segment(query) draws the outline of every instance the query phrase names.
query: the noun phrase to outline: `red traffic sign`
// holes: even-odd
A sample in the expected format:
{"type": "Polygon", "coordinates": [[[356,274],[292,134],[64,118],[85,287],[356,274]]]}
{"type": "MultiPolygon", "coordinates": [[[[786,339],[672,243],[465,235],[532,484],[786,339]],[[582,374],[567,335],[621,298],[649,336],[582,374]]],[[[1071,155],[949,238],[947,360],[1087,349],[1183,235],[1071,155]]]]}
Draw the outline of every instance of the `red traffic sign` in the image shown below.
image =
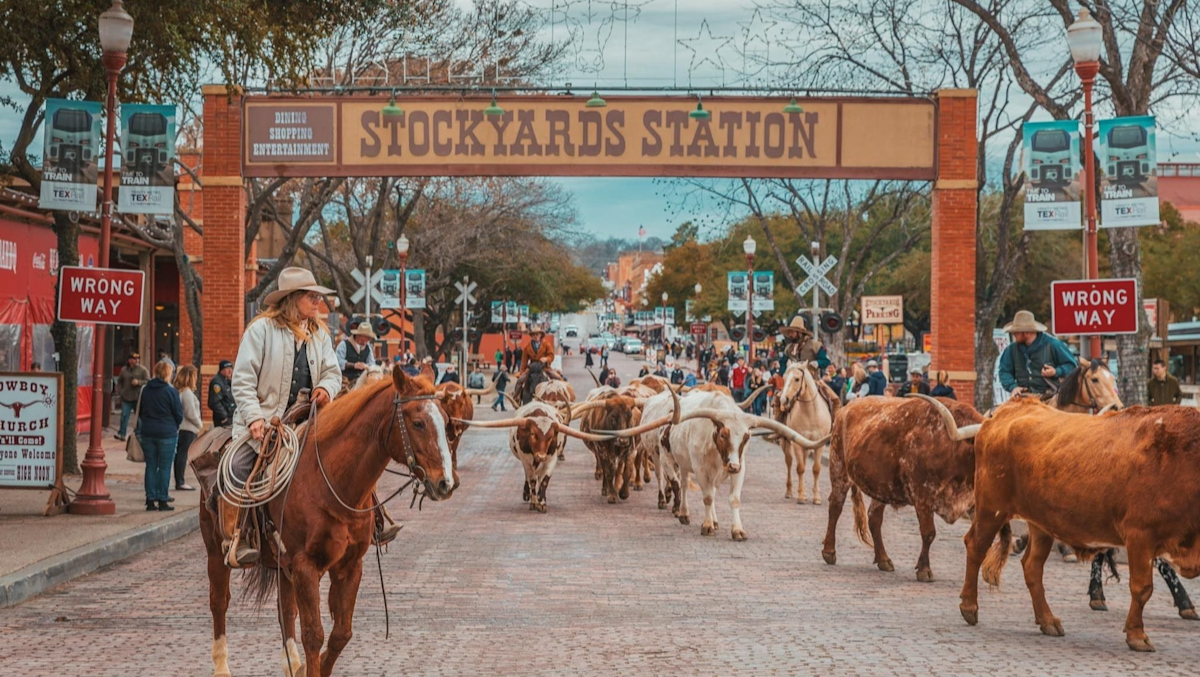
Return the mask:
{"type": "Polygon", "coordinates": [[[141,325],[143,306],[144,275],[143,271],[65,266],[60,268],[58,296],[57,318],[62,321],[122,325],[141,325]]]}
{"type": "Polygon", "coordinates": [[[1142,310],[1137,295],[1137,284],[1135,279],[1107,279],[1095,280],[1056,281],[1052,283],[1052,312],[1051,331],[1057,335],[1107,334],[1132,334],[1138,331],[1138,314],[1142,310]]]}
{"type": "Polygon", "coordinates": [[[514,330],[508,332],[509,339],[512,340],[517,341],[521,340],[522,336],[523,336],[523,332],[514,330]]]}
{"type": "Polygon", "coordinates": [[[704,323],[691,323],[691,334],[693,335],[702,336],[707,333],[707,325],[704,323]]]}

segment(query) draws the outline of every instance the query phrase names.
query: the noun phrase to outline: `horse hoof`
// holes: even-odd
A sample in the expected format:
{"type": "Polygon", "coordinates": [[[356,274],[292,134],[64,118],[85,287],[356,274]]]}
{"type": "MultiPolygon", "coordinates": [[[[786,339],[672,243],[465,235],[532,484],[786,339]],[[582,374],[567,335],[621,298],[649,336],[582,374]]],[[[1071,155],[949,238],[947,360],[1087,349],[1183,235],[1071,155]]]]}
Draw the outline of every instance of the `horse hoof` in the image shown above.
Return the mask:
{"type": "Polygon", "coordinates": [[[1055,637],[1061,637],[1065,635],[1061,621],[1056,618],[1051,621],[1046,623],[1040,623],[1039,625],[1041,632],[1045,635],[1055,637]]]}
{"type": "Polygon", "coordinates": [[[971,609],[964,606],[960,606],[960,613],[969,626],[976,626],[978,622],[978,608],[971,609]]]}
{"type": "Polygon", "coordinates": [[[1074,563],[1078,562],[1078,557],[1074,553],[1070,553],[1062,556],[1062,560],[1066,563],[1074,563]]]}
{"type": "Polygon", "coordinates": [[[689,525],[690,521],[689,517],[685,515],[680,515],[682,516],[678,516],[678,518],[679,522],[683,525],[689,525]]]}
{"type": "Polygon", "coordinates": [[[610,504],[615,504],[617,501],[617,497],[614,495],[609,495],[607,498],[607,503],[610,504]]]}
{"type": "Polygon", "coordinates": [[[715,528],[710,524],[703,524],[701,530],[701,536],[710,536],[714,534],[715,528]]]}
{"type": "Polygon", "coordinates": [[[1132,639],[1134,638],[1127,638],[1127,644],[1130,649],[1139,652],[1155,652],[1156,650],[1148,638],[1132,639]]]}
{"type": "Polygon", "coordinates": [[[547,512],[547,506],[544,504],[540,504],[536,507],[538,511],[543,514],[547,512]]]}
{"type": "Polygon", "coordinates": [[[739,542],[746,541],[748,537],[745,531],[740,529],[733,529],[731,533],[732,540],[739,542]]]}
{"type": "Polygon", "coordinates": [[[822,550],[822,556],[827,565],[835,565],[837,560],[836,553],[835,551],[826,552],[822,550]]]}
{"type": "Polygon", "coordinates": [[[894,565],[890,559],[886,559],[876,563],[879,570],[886,572],[894,572],[894,565]]]}
{"type": "Polygon", "coordinates": [[[1187,620],[1200,620],[1200,616],[1194,608],[1190,608],[1186,609],[1180,609],[1179,612],[1180,617],[1187,620]]]}
{"type": "Polygon", "coordinates": [[[815,496],[813,500],[813,505],[820,505],[822,504],[822,500],[819,496],[815,496]]]}
{"type": "Polygon", "coordinates": [[[919,569],[916,575],[918,582],[928,583],[933,582],[934,578],[931,569],[919,569]]]}
{"type": "Polygon", "coordinates": [[[1101,599],[1092,599],[1089,603],[1090,609],[1096,611],[1107,611],[1108,609],[1105,600],[1101,599]]]}

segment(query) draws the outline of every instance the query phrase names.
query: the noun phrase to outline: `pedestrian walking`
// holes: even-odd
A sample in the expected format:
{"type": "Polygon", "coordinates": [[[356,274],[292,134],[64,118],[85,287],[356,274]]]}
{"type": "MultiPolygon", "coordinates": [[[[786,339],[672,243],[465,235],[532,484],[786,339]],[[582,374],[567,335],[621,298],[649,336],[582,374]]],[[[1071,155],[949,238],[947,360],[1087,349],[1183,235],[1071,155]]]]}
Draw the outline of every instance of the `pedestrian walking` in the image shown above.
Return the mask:
{"type": "Polygon", "coordinates": [[[1078,364],[1063,342],[1045,332],[1046,326],[1036,321],[1032,311],[1020,310],[1015,315],[1013,321],[1002,330],[1012,335],[1013,341],[1004,351],[999,359],[999,378],[1002,387],[1014,396],[1030,393],[1040,395],[1053,390],[1052,383],[1068,375],[1078,364]]]}
{"type": "Polygon", "coordinates": [[[589,348],[583,349],[581,347],[581,351],[585,354],[585,368],[590,368],[594,367],[593,349],[589,348]]]}
{"type": "Polygon", "coordinates": [[[226,427],[231,425],[236,405],[232,392],[231,382],[233,371],[233,363],[229,360],[220,360],[219,365],[219,370],[210,381],[208,395],[208,405],[212,413],[214,426],[226,427]]]}
{"type": "Polygon", "coordinates": [[[676,363],[670,375],[670,383],[678,385],[683,384],[685,379],[684,372],[679,364],[676,363]]]}
{"type": "Polygon", "coordinates": [[[121,411],[119,427],[116,439],[122,441],[126,440],[128,422],[143,388],[151,377],[146,367],[140,364],[140,355],[135,352],[130,354],[125,365],[118,374],[118,393],[121,403],[121,411]]]}
{"type": "Polygon", "coordinates": [[[954,390],[948,383],[948,372],[945,370],[939,370],[936,374],[936,384],[931,390],[930,395],[936,397],[945,397],[951,399],[956,399],[956,394],[954,390]]]}
{"type": "Polygon", "coordinates": [[[601,366],[607,368],[609,359],[609,347],[607,341],[601,349],[600,358],[601,366]]]}
{"type": "Polygon", "coordinates": [[[176,491],[193,491],[196,489],[186,483],[186,470],[188,459],[188,450],[203,427],[200,403],[195,391],[197,386],[197,369],[192,365],[186,364],[178,368],[172,384],[178,393],[182,404],[183,420],[180,425],[173,465],[176,491]]]}
{"type": "Polygon", "coordinates": [[[506,411],[505,402],[505,395],[510,378],[507,367],[500,365],[492,377],[492,381],[496,383],[496,390],[497,396],[495,401],[491,407],[493,411],[506,411]]]}
{"type": "Polygon", "coordinates": [[[1147,405],[1152,407],[1173,404],[1177,405],[1181,402],[1182,394],[1179,383],[1175,376],[1169,374],[1165,362],[1157,358],[1152,364],[1152,376],[1149,380],[1147,388],[1147,405]]]}
{"type": "Polygon", "coordinates": [[[155,364],[153,376],[144,386],[138,404],[138,418],[135,433],[142,447],[145,459],[144,481],[146,510],[170,511],[174,509],[170,504],[169,487],[180,427],[184,418],[180,394],[167,382],[173,370],[170,362],[163,361],[155,364]]]}
{"type": "Polygon", "coordinates": [[[177,365],[171,357],[168,351],[164,349],[157,350],[157,357],[154,363],[163,362],[167,362],[172,367],[171,376],[168,380],[168,382],[174,381],[173,380],[177,370],[177,365]]]}
{"type": "Polygon", "coordinates": [[[598,379],[601,385],[606,383],[611,372],[607,365],[602,364],[601,370],[598,379]]]}
{"type": "Polygon", "coordinates": [[[496,369],[499,370],[502,365],[503,367],[504,359],[504,351],[498,347],[494,355],[494,360],[496,365],[496,369]]]}

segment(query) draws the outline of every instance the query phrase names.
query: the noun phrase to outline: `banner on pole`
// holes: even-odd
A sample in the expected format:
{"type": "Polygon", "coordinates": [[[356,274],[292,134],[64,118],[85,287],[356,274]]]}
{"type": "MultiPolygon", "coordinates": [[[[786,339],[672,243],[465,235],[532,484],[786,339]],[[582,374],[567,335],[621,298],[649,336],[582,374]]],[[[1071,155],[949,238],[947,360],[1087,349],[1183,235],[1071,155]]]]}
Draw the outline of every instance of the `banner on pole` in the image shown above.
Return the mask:
{"type": "Polygon", "coordinates": [[[103,105],[98,102],[76,101],[47,99],[44,130],[42,182],[39,200],[39,208],[88,212],[94,212],[97,207],[97,186],[100,140],[100,122],[103,105]]]}
{"type": "Polygon", "coordinates": [[[500,324],[504,321],[503,312],[503,301],[491,301],[491,322],[494,324],[500,324]]]}
{"type": "Polygon", "coordinates": [[[727,274],[727,290],[728,294],[727,309],[733,312],[744,313],[747,309],[747,273],[740,271],[729,271],[727,274]]]}
{"type": "Polygon", "coordinates": [[[414,269],[406,271],[406,293],[405,304],[407,309],[426,309],[426,275],[424,269],[414,269]]]}
{"type": "Polygon", "coordinates": [[[774,284],[774,275],[773,271],[759,271],[754,273],[754,281],[753,288],[754,300],[753,305],[754,311],[772,311],[775,309],[773,296],[774,284]]]}
{"type": "Polygon", "coordinates": [[[379,294],[381,298],[379,305],[379,309],[388,309],[395,310],[400,308],[400,273],[399,269],[384,269],[380,278],[379,285],[379,294]]]}
{"type": "Polygon", "coordinates": [[[122,158],[117,210],[127,214],[171,215],[174,211],[174,173],[176,110],[175,105],[123,104],[121,108],[121,144],[122,158]]]}
{"type": "Polygon", "coordinates": [[[665,325],[675,326],[675,309],[672,305],[665,308],[666,315],[665,318],[665,325]]]}
{"type": "Polygon", "coordinates": [[[1097,164],[1101,171],[1100,192],[1100,226],[1105,228],[1156,225],[1160,223],[1157,177],[1156,140],[1155,120],[1154,116],[1136,116],[1099,121],[1099,144],[1097,164]]]}
{"type": "Polygon", "coordinates": [[[1025,180],[1024,228],[1028,230],[1073,230],[1081,228],[1080,177],[1079,159],[1080,145],[1078,122],[1073,120],[1043,122],[1028,122],[1023,127],[1023,149],[1025,180]]]}

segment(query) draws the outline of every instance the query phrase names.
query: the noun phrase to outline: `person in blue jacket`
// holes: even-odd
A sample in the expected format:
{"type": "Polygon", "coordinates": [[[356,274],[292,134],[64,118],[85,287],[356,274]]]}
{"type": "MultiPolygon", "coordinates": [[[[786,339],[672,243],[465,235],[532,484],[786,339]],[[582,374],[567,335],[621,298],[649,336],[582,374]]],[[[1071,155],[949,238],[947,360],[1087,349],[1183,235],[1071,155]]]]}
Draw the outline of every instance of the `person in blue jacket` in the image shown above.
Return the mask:
{"type": "Polygon", "coordinates": [[[871,360],[867,362],[868,379],[867,381],[868,389],[867,396],[885,396],[888,383],[887,378],[883,373],[879,367],[879,363],[875,360],[871,360]]]}
{"type": "Polygon", "coordinates": [[[999,359],[999,378],[1002,387],[1014,396],[1030,393],[1040,395],[1053,390],[1052,384],[1063,378],[1076,368],[1077,362],[1063,342],[1045,332],[1048,327],[1037,322],[1032,312],[1021,310],[1016,313],[1012,322],[1002,329],[1012,335],[1013,342],[1004,350],[999,359]]]}
{"type": "Polygon", "coordinates": [[[154,366],[153,377],[143,388],[137,407],[138,420],[135,432],[142,447],[146,464],[144,481],[146,498],[146,510],[170,511],[174,509],[170,504],[169,489],[180,426],[184,419],[182,402],[179,393],[168,381],[174,369],[174,364],[161,360],[154,366]]]}

